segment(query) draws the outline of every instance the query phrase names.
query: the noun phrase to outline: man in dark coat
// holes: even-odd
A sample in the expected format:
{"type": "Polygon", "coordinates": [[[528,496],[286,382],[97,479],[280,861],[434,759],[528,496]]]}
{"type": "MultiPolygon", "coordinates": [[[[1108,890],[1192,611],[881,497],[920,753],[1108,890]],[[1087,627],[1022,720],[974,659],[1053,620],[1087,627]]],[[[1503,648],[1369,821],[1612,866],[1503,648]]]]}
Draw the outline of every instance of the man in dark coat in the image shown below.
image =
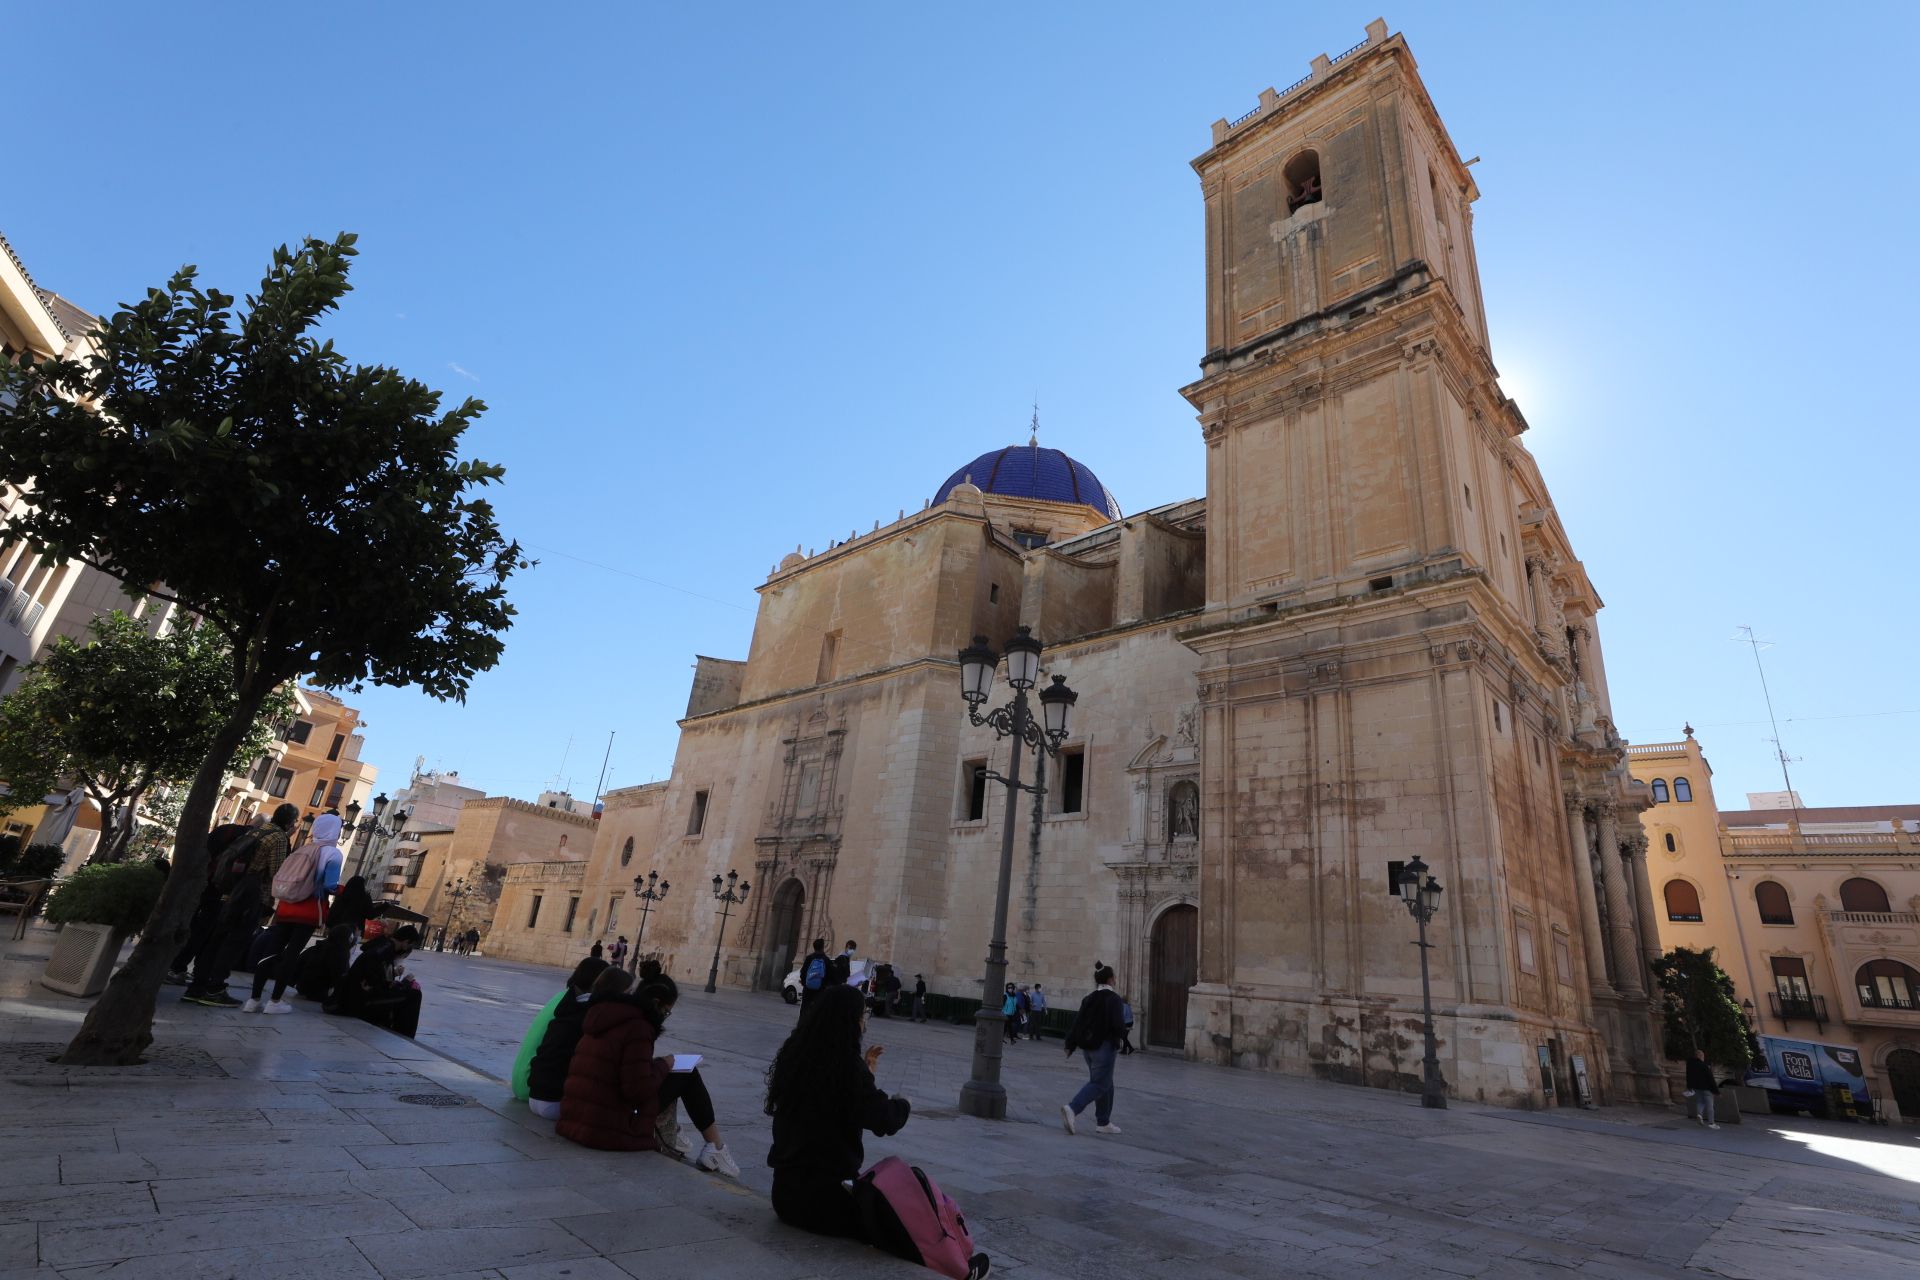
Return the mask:
{"type": "MultiPolygon", "coordinates": [[[[219,1008],[239,1008],[242,1002],[226,993],[226,981],[257,932],[262,915],[271,903],[271,883],[292,848],[289,835],[301,817],[299,807],[283,802],[251,846],[245,870],[223,895],[219,918],[193,961],[191,979],[181,1001],[219,1008]]],[[[216,871],[216,889],[222,880],[216,871]]],[[[238,850],[238,840],[228,853],[238,850]]]]}
{"type": "Polygon", "coordinates": [[[1697,1120],[1711,1130],[1716,1130],[1720,1128],[1715,1119],[1715,1106],[1719,1085],[1702,1049],[1695,1049],[1686,1063],[1686,1087],[1693,1093],[1697,1111],[1697,1120]]]}
{"type": "Polygon", "coordinates": [[[1069,1056],[1078,1048],[1085,1056],[1090,1079],[1061,1111],[1067,1134],[1076,1134],[1076,1117],[1091,1102],[1096,1108],[1096,1133],[1117,1135],[1121,1130],[1110,1122],[1114,1099],[1113,1068],[1124,1036],[1125,1018],[1121,1000],[1114,989],[1114,969],[1103,964],[1096,969],[1096,988],[1084,999],[1066,1039],[1066,1051],[1069,1056]]]}

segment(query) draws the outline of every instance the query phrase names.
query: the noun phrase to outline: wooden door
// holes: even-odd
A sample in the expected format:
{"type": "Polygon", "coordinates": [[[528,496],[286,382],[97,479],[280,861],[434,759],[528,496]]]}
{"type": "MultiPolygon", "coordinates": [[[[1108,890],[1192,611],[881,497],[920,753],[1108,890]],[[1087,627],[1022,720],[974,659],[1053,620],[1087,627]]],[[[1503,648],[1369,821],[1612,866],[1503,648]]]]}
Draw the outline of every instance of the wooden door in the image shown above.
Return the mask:
{"type": "Polygon", "coordinates": [[[1156,921],[1151,940],[1147,1044],[1177,1048],[1184,1048],[1188,993],[1197,978],[1198,928],[1198,909],[1190,904],[1168,908],[1156,921]]]}
{"type": "Polygon", "coordinates": [[[1889,1054],[1887,1060],[1887,1073],[1891,1092],[1904,1120],[1910,1123],[1920,1119],[1920,1052],[1900,1048],[1889,1054]]]}

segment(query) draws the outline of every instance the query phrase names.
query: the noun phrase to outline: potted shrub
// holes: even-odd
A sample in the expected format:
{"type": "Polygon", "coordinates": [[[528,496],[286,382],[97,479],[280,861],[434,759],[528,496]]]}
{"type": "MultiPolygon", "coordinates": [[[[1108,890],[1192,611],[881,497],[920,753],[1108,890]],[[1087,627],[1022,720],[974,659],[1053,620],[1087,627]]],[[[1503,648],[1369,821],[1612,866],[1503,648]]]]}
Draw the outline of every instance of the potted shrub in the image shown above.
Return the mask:
{"type": "Polygon", "coordinates": [[[165,875],[151,863],[97,864],[80,868],[55,890],[44,912],[47,921],[63,926],[40,982],[51,990],[86,998],[104,990],[125,938],[144,926],[164,885],[165,875]]]}

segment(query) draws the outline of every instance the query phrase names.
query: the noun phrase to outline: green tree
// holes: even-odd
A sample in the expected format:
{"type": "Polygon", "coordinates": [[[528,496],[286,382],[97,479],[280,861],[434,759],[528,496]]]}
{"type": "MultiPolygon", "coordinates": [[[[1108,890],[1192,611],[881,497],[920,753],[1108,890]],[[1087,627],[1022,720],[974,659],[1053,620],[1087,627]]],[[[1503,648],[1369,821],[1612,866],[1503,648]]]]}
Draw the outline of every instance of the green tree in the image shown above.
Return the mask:
{"type": "MultiPolygon", "coordinates": [[[[110,824],[92,861],[113,863],[125,858],[137,827],[137,812],[154,788],[180,785],[193,776],[234,706],[232,647],[212,628],[180,629],[158,637],[149,634],[145,624],[119,611],[92,620],[90,644],[61,637],[42,658],[27,668],[16,690],[0,704],[0,776],[9,781],[10,793],[0,799],[0,815],[37,802],[47,793],[79,785],[110,824]]],[[[271,723],[291,713],[291,698],[278,689],[262,706],[225,768],[231,773],[262,753],[272,739],[271,723]]]]}
{"type": "Polygon", "coordinates": [[[1673,949],[1650,963],[1661,995],[1663,1022],[1663,1051],[1668,1060],[1684,1060],[1697,1048],[1705,1050],[1709,1061],[1727,1067],[1747,1065],[1758,1057],[1758,1047],[1737,1000],[1733,982],[1716,962],[1713,948],[1698,951],[1683,947],[1673,949]]]}
{"type": "Polygon", "coordinates": [[[31,487],[31,499],[8,518],[14,534],[176,601],[231,645],[231,710],[212,736],[182,805],[174,870],[137,947],[93,1009],[61,1060],[76,1064],[134,1063],[150,1043],[154,1003],[170,953],[182,943],[207,866],[205,835],[226,769],[273,689],[305,673],[321,687],[418,686],[436,698],[463,698],[473,676],[497,663],[512,616],[505,584],[525,560],[476,490],[502,478],[501,467],[459,457],[462,435],[485,409],[473,398],[443,413],[438,392],[387,367],[352,364],[314,330],[346,294],[355,236],[277,249],[259,289],[237,313],[233,297],[199,285],[191,266],[102,322],[91,358],[11,365],[1,371],[0,480],[31,487]]]}

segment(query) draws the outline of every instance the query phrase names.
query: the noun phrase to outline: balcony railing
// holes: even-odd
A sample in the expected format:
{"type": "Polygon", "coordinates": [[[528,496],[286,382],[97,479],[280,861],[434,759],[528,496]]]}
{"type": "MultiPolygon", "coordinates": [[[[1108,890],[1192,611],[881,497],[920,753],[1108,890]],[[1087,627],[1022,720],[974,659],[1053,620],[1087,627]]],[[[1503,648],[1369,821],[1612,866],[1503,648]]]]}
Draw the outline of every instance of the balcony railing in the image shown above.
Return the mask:
{"type": "Polygon", "coordinates": [[[1861,987],[1858,992],[1862,1009],[1906,1011],[1920,1010],[1920,1002],[1910,990],[1905,992],[1882,992],[1875,988],[1861,987]]]}
{"type": "Polygon", "coordinates": [[[1828,1020],[1824,996],[1812,995],[1802,997],[1784,996],[1777,992],[1769,992],[1768,997],[1771,1011],[1774,1017],[1784,1022],[1799,1021],[1812,1021],[1821,1026],[1828,1020]]]}
{"type": "Polygon", "coordinates": [[[1915,926],[1920,924],[1920,913],[1904,912],[1860,912],[1834,911],[1829,913],[1830,921],[1837,924],[1896,925],[1915,926]]]}

